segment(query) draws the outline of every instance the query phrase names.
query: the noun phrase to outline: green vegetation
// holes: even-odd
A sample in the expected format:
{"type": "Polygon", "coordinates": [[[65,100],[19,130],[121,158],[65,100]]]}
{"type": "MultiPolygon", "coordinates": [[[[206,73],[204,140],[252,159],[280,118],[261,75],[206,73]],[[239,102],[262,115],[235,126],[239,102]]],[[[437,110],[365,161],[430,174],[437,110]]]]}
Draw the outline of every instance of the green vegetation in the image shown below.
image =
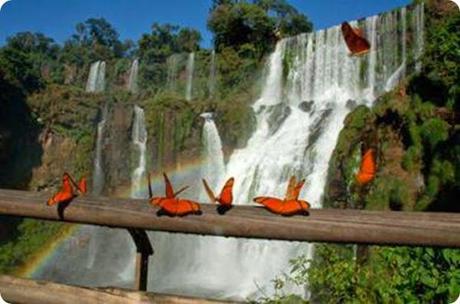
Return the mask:
{"type": "Polygon", "coordinates": [[[30,261],[33,256],[43,250],[46,244],[58,239],[61,235],[66,233],[66,230],[70,229],[73,225],[67,225],[59,223],[53,223],[34,220],[26,219],[21,221],[14,232],[18,237],[9,241],[0,243],[0,273],[14,273],[17,269],[19,267],[30,261]]]}

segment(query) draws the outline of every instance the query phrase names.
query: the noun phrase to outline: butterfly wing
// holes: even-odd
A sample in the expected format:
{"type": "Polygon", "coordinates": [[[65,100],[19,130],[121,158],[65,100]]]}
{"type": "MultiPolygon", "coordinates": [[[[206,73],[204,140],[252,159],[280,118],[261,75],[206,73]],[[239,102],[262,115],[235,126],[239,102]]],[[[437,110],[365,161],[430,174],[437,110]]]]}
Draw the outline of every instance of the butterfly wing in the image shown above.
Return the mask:
{"type": "Polygon", "coordinates": [[[227,181],[223,187],[219,196],[219,197],[218,201],[223,205],[227,205],[227,206],[231,205],[233,200],[233,196],[232,191],[234,183],[234,179],[233,177],[227,180],[227,181]]]}
{"type": "Polygon", "coordinates": [[[293,193],[293,199],[297,200],[299,196],[301,190],[305,182],[305,180],[301,180],[299,183],[298,182],[294,188],[293,193]]]}
{"type": "Polygon", "coordinates": [[[79,182],[78,186],[78,190],[79,190],[81,194],[86,194],[87,192],[87,182],[85,177],[82,177],[79,182]]]}
{"type": "Polygon", "coordinates": [[[174,197],[176,197],[181,193],[187,189],[189,188],[189,186],[185,186],[183,187],[174,193],[174,197]]]}
{"type": "Polygon", "coordinates": [[[200,207],[199,203],[189,200],[184,199],[181,199],[177,200],[177,206],[176,215],[183,216],[188,214],[197,213],[200,211],[200,207]]]}
{"type": "Polygon", "coordinates": [[[163,173],[165,185],[165,196],[168,198],[174,198],[174,191],[171,183],[166,173],[163,173]]]}
{"type": "Polygon", "coordinates": [[[215,203],[217,200],[217,199],[205,179],[202,179],[203,184],[206,192],[211,202],[211,203],[215,203]]]}
{"type": "Polygon", "coordinates": [[[292,176],[289,181],[288,184],[287,191],[286,189],[285,199],[293,199],[292,197],[294,193],[293,193],[297,182],[296,181],[296,177],[294,176],[292,176]]]}
{"type": "MultiPolygon", "coordinates": [[[[306,206],[305,204],[306,202],[305,201],[295,200],[288,200],[290,201],[285,201],[282,207],[281,214],[286,215],[288,216],[297,214],[304,211],[306,206]]],[[[310,205],[307,202],[308,206],[310,205]]]]}
{"type": "Polygon", "coordinates": [[[277,214],[282,214],[283,206],[283,200],[277,198],[269,197],[257,197],[252,200],[255,202],[263,205],[270,211],[277,214]]]}
{"type": "Polygon", "coordinates": [[[47,205],[51,206],[57,204],[69,201],[74,198],[74,194],[71,182],[71,178],[69,174],[68,173],[64,173],[63,175],[62,184],[60,191],[58,192],[51,198],[47,201],[47,205]]]}
{"type": "Polygon", "coordinates": [[[153,197],[153,193],[151,183],[151,176],[150,172],[148,172],[147,177],[147,184],[148,188],[149,198],[152,198],[153,197]]]}
{"type": "Polygon", "coordinates": [[[352,54],[357,56],[366,54],[370,49],[370,43],[362,35],[362,30],[357,30],[352,28],[349,23],[345,22],[341,25],[342,34],[346,43],[348,48],[352,54]]]}
{"type": "Polygon", "coordinates": [[[372,149],[368,149],[363,156],[361,164],[360,169],[356,177],[359,184],[363,185],[369,183],[375,176],[376,171],[376,167],[374,155],[374,150],[372,149]]]}

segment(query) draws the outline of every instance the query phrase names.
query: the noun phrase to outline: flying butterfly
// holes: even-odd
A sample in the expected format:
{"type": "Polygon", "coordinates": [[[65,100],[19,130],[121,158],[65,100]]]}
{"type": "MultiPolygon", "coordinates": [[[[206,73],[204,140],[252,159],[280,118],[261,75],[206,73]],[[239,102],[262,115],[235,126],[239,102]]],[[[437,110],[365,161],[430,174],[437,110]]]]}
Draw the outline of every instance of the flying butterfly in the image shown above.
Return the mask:
{"type": "Polygon", "coordinates": [[[353,28],[348,22],[343,22],[341,25],[341,31],[347,46],[350,51],[352,56],[361,56],[367,54],[370,50],[370,45],[369,41],[365,38],[361,29],[359,28],[353,28]]]}
{"type": "Polygon", "coordinates": [[[234,178],[232,177],[227,180],[222,189],[219,195],[219,196],[216,197],[214,193],[209,186],[205,179],[202,179],[203,184],[207,194],[212,204],[218,202],[220,205],[217,210],[218,210],[219,214],[225,214],[228,210],[232,208],[233,196],[232,192],[234,183],[234,178]]]}
{"type": "Polygon", "coordinates": [[[367,184],[374,179],[376,172],[376,166],[374,154],[374,150],[371,148],[367,150],[366,151],[362,158],[360,169],[356,177],[358,184],[363,185],[367,184]]]}
{"type": "Polygon", "coordinates": [[[302,180],[298,182],[294,176],[289,181],[285,197],[286,198],[282,199],[271,197],[257,197],[252,200],[257,203],[264,205],[268,210],[276,214],[287,216],[298,214],[307,214],[310,207],[310,205],[307,201],[298,199],[301,190],[306,180],[302,180]]]}

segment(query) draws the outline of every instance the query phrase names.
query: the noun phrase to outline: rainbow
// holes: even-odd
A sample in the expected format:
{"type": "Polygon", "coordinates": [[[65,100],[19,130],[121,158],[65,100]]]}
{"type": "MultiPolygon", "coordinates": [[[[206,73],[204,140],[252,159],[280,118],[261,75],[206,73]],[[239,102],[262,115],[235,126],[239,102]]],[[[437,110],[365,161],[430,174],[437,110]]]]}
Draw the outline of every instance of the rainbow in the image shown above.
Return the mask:
{"type": "MultiPolygon", "coordinates": [[[[16,276],[29,278],[32,277],[52,261],[56,258],[58,250],[64,242],[68,240],[78,231],[79,225],[71,224],[64,227],[59,234],[44,245],[41,250],[32,255],[27,262],[19,267],[13,272],[16,276]]],[[[193,176],[199,176],[202,167],[204,163],[201,159],[191,161],[186,164],[177,166],[177,169],[168,171],[168,173],[173,181],[177,186],[183,185],[183,182],[193,176]]],[[[152,175],[152,188],[154,193],[163,193],[163,188],[164,186],[162,172],[157,172],[152,175]]],[[[120,197],[127,198],[131,196],[131,184],[121,185],[114,194],[115,197],[120,197]]],[[[147,194],[147,178],[143,184],[145,187],[147,194]]]]}

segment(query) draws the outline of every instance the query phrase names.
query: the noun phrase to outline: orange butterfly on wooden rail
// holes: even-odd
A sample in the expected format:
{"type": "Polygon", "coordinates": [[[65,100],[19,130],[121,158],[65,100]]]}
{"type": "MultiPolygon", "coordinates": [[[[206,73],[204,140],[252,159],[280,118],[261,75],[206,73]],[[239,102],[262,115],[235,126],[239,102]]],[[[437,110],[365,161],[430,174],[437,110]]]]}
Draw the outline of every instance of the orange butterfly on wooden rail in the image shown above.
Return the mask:
{"type": "Polygon", "coordinates": [[[160,215],[164,213],[171,216],[184,216],[190,214],[201,214],[200,206],[199,203],[189,200],[176,198],[178,197],[176,196],[188,188],[188,186],[183,187],[178,192],[174,192],[172,185],[166,173],[163,173],[164,180],[165,184],[165,197],[153,197],[150,180],[150,174],[148,174],[148,183],[150,199],[150,203],[155,206],[159,206],[161,208],[158,214],[160,215]]]}
{"type": "Polygon", "coordinates": [[[229,179],[228,179],[226,183],[224,185],[219,196],[216,197],[214,193],[209,186],[205,179],[202,179],[203,184],[207,194],[212,204],[217,202],[221,205],[217,208],[218,213],[222,215],[232,208],[233,196],[232,191],[234,183],[234,179],[233,177],[229,179]]]}
{"type": "Polygon", "coordinates": [[[357,179],[358,184],[363,185],[367,184],[374,179],[376,172],[376,166],[374,154],[374,150],[371,148],[366,151],[363,156],[362,159],[359,172],[356,176],[356,181],[357,179]]]}
{"type": "Polygon", "coordinates": [[[341,26],[341,31],[347,46],[350,51],[352,56],[359,56],[367,54],[369,51],[371,46],[367,39],[365,38],[361,29],[359,28],[353,28],[348,22],[343,22],[341,26]]]}
{"type": "Polygon", "coordinates": [[[257,203],[264,205],[268,210],[274,213],[283,215],[288,216],[298,214],[308,214],[308,209],[310,208],[310,204],[304,200],[299,200],[298,197],[303,186],[306,180],[302,180],[297,183],[296,179],[293,175],[290,180],[288,186],[285,197],[284,199],[275,198],[271,197],[257,197],[252,200],[257,203]]]}
{"type": "Polygon", "coordinates": [[[57,204],[70,202],[73,198],[77,196],[77,193],[85,194],[87,191],[86,177],[82,177],[77,185],[70,175],[66,171],[63,176],[61,189],[52,197],[47,201],[47,205],[51,206],[57,204]],[[77,190],[77,192],[74,190],[74,186],[77,190]]]}

